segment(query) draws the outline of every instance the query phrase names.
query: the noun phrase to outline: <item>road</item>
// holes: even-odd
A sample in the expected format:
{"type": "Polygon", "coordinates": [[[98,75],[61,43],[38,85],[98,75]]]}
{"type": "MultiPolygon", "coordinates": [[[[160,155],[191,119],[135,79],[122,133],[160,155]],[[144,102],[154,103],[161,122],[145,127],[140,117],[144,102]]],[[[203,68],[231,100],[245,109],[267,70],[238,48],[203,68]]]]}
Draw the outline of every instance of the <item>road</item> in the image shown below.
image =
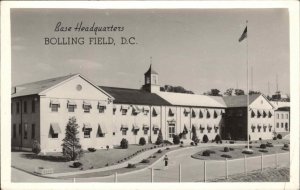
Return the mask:
{"type": "MultiPolygon", "coordinates": [[[[189,182],[204,181],[204,162],[205,161],[191,158],[191,155],[205,148],[200,146],[195,148],[181,149],[168,153],[169,161],[169,166],[165,167],[163,161],[159,161],[152,166],[153,170],[153,182],[179,182],[179,164],[181,164],[181,182],[189,182]]],[[[73,182],[73,179],[64,180],[62,179],[55,179],[43,178],[26,173],[12,168],[12,181],[16,182],[20,181],[25,182],[73,182]]],[[[143,169],[145,170],[136,171],[132,173],[123,174],[119,174],[117,178],[117,182],[151,182],[151,169],[143,169]]],[[[208,180],[225,176],[226,172],[226,162],[221,160],[219,161],[206,161],[206,179],[208,180]]],[[[228,161],[228,175],[243,173],[245,172],[245,167],[243,158],[238,160],[232,160],[228,161]]],[[[76,182],[114,182],[114,176],[109,176],[105,177],[81,178],[75,178],[76,182]]],[[[247,172],[251,171],[261,169],[261,157],[247,158],[247,172]]],[[[275,155],[267,155],[263,157],[264,168],[271,167],[275,167],[276,159],[275,155]]],[[[278,154],[277,161],[280,166],[288,166],[289,162],[289,154],[278,154]]]]}

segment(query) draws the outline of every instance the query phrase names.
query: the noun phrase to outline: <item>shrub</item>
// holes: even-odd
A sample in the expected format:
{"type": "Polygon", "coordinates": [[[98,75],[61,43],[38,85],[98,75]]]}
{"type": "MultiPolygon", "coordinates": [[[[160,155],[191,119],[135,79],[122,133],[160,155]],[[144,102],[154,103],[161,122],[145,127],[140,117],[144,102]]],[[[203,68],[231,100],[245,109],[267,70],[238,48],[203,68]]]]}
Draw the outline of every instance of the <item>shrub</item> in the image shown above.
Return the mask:
{"type": "Polygon", "coordinates": [[[230,144],[234,144],[235,142],[232,140],[229,141],[230,144]]]}
{"type": "Polygon", "coordinates": [[[91,152],[95,152],[97,150],[94,148],[88,148],[88,151],[91,152]]]}
{"type": "Polygon", "coordinates": [[[40,145],[38,141],[36,140],[34,140],[32,144],[32,152],[36,154],[39,154],[41,151],[40,145]]]}
{"type": "MultiPolygon", "coordinates": [[[[246,148],[248,148],[247,144],[245,147],[246,148]]],[[[251,144],[249,147],[250,148],[252,148],[251,144]]]]}
{"type": "Polygon", "coordinates": [[[184,147],[182,143],[180,146],[180,147],[184,147]]]}
{"type": "Polygon", "coordinates": [[[156,158],[156,156],[154,155],[152,155],[152,158],[156,158]]]}
{"type": "Polygon", "coordinates": [[[289,147],[283,147],[282,150],[284,150],[289,151],[289,147]]]}
{"type": "Polygon", "coordinates": [[[260,147],[262,149],[266,149],[267,145],[266,147],[266,144],[261,144],[260,147]]]}
{"type": "Polygon", "coordinates": [[[275,146],[271,143],[267,142],[266,146],[269,147],[273,147],[275,146]]]}
{"type": "Polygon", "coordinates": [[[194,142],[191,142],[190,145],[193,146],[194,146],[194,142]]]}
{"type": "Polygon", "coordinates": [[[258,151],[263,152],[265,153],[269,151],[267,150],[263,149],[258,151]]]}
{"type": "Polygon", "coordinates": [[[162,153],[162,150],[160,149],[156,152],[158,153],[162,153]]]}
{"type": "Polygon", "coordinates": [[[229,148],[228,147],[224,147],[224,152],[229,152],[229,148]]]}
{"type": "Polygon", "coordinates": [[[261,139],[263,138],[259,138],[259,141],[263,140],[261,139]]]}
{"type": "Polygon", "coordinates": [[[75,162],[73,162],[73,166],[74,168],[78,168],[78,167],[82,166],[82,163],[81,163],[77,161],[75,162]]]}
{"type": "Polygon", "coordinates": [[[140,162],[143,163],[150,163],[150,160],[146,159],[144,159],[140,162]]]}
{"type": "Polygon", "coordinates": [[[232,158],[232,156],[230,155],[224,154],[222,155],[221,156],[221,157],[228,158],[232,158]]]}
{"type": "Polygon", "coordinates": [[[212,150],[205,150],[207,151],[211,154],[215,154],[216,152],[212,150]]]}
{"type": "Polygon", "coordinates": [[[277,140],[277,137],[273,137],[273,140],[277,140]]]}
{"type": "Polygon", "coordinates": [[[286,148],[289,148],[289,145],[288,144],[284,144],[285,149],[286,148]]]}
{"type": "Polygon", "coordinates": [[[154,146],[154,148],[157,148],[157,146],[154,146]]]}
{"type": "Polygon", "coordinates": [[[278,139],[282,139],[282,135],[280,134],[278,134],[277,137],[278,139]]]}
{"type": "Polygon", "coordinates": [[[234,151],[234,148],[230,147],[229,149],[230,151],[234,151]]]}
{"type": "Polygon", "coordinates": [[[242,153],[247,154],[253,154],[253,151],[251,150],[243,150],[242,153]]]}
{"type": "Polygon", "coordinates": [[[202,141],[205,143],[207,143],[209,140],[207,135],[204,135],[202,141]]]}
{"type": "Polygon", "coordinates": [[[178,135],[173,135],[173,143],[177,145],[178,144],[180,143],[180,139],[178,135]]]}
{"type": "Polygon", "coordinates": [[[215,138],[215,142],[218,144],[219,143],[221,143],[221,137],[218,133],[215,138]]]}
{"type": "Polygon", "coordinates": [[[123,149],[127,149],[128,147],[128,141],[124,138],[123,138],[120,143],[120,147],[123,149]]]}
{"type": "Polygon", "coordinates": [[[192,140],[195,144],[199,143],[199,138],[198,138],[195,126],[192,126],[192,140]]]}
{"type": "Polygon", "coordinates": [[[109,146],[107,144],[106,149],[109,150],[109,146]]]}
{"type": "Polygon", "coordinates": [[[206,150],[202,152],[202,156],[210,156],[210,152],[206,150]]]}
{"type": "Polygon", "coordinates": [[[134,164],[128,163],[127,169],[128,168],[136,168],[136,165],[134,164]]]}
{"type": "Polygon", "coordinates": [[[182,141],[180,141],[180,144],[183,145],[185,143],[182,141]]]}
{"type": "Polygon", "coordinates": [[[141,137],[139,140],[139,145],[145,145],[146,143],[146,141],[144,137],[141,137]]]}
{"type": "Polygon", "coordinates": [[[222,140],[220,140],[220,144],[222,144],[222,140]]]}
{"type": "Polygon", "coordinates": [[[163,138],[161,129],[160,128],[159,133],[157,139],[155,143],[157,145],[164,143],[163,142],[163,138]]]}

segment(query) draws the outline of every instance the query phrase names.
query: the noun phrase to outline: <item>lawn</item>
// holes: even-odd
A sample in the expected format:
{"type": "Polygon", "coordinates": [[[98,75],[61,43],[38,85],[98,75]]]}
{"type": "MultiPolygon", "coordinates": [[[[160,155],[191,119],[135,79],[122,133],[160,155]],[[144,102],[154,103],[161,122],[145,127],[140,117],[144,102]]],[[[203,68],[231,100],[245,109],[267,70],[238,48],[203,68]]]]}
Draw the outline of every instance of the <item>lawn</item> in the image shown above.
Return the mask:
{"type": "MultiPolygon", "coordinates": [[[[29,172],[34,172],[36,167],[53,168],[55,174],[56,173],[75,171],[79,171],[79,168],[73,168],[69,166],[72,162],[65,161],[62,156],[62,153],[47,153],[47,155],[41,155],[37,156],[31,152],[18,151],[14,151],[11,155],[12,161],[12,166],[16,167],[29,172]]],[[[100,168],[104,167],[108,165],[116,164],[119,162],[127,160],[133,157],[133,154],[139,154],[143,149],[145,150],[155,146],[152,144],[148,144],[143,146],[139,145],[129,145],[128,149],[121,149],[117,147],[113,149],[106,150],[106,149],[97,150],[96,152],[92,152],[86,151],[80,161],[83,165],[82,170],[87,170],[93,168],[100,168]]]]}
{"type": "Polygon", "coordinates": [[[206,150],[208,150],[212,152],[209,156],[203,156],[203,153],[205,150],[198,152],[190,156],[193,158],[203,160],[223,160],[226,158],[221,156],[223,155],[229,155],[231,158],[228,157],[228,159],[232,159],[243,158],[245,154],[248,157],[258,156],[262,154],[271,154],[288,152],[287,150],[283,150],[283,144],[277,144],[277,141],[275,141],[275,145],[273,141],[267,141],[272,143],[275,147],[267,147],[264,149],[260,148],[260,141],[256,142],[258,143],[252,142],[254,143],[250,144],[250,149],[253,150],[253,154],[246,154],[242,153],[246,146],[238,146],[230,147],[230,145],[225,145],[222,147],[215,147],[207,149],[206,150]],[[224,152],[224,147],[228,147],[232,149],[228,152],[224,152]]]}
{"type": "Polygon", "coordinates": [[[246,175],[240,175],[229,176],[229,178],[227,179],[223,179],[225,178],[211,180],[211,182],[289,182],[290,180],[290,174],[289,176],[290,169],[285,167],[284,168],[274,169],[268,168],[270,169],[266,169],[262,172],[260,171],[256,171],[252,172],[245,176],[246,175]]]}

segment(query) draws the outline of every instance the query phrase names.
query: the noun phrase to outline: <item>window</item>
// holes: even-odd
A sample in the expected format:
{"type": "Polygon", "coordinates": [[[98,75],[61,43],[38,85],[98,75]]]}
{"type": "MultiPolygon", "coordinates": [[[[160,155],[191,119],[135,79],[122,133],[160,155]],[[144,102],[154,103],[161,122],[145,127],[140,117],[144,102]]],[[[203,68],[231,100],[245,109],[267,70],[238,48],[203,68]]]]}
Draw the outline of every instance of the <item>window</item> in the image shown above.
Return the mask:
{"type": "Polygon", "coordinates": [[[32,109],[31,107],[32,113],[35,113],[35,100],[32,100],[32,109]]]}
{"type": "Polygon", "coordinates": [[[170,127],[169,125],[169,138],[170,138],[174,137],[172,136],[175,135],[175,126],[173,123],[170,127]]]}
{"type": "Polygon", "coordinates": [[[13,138],[16,138],[16,124],[13,124],[13,138]]]}
{"type": "Polygon", "coordinates": [[[253,126],[251,127],[253,134],[255,131],[255,126],[253,126]]]}
{"type": "Polygon", "coordinates": [[[285,130],[288,131],[288,123],[285,123],[285,130]]]}
{"type": "Polygon", "coordinates": [[[116,108],[114,106],[113,110],[113,114],[114,116],[116,112],[116,108]]]}
{"type": "Polygon", "coordinates": [[[148,130],[144,130],[144,135],[147,135],[148,134],[148,130]]]}
{"type": "Polygon", "coordinates": [[[281,119],[284,119],[284,114],[281,114],[281,119]]]}
{"type": "Polygon", "coordinates": [[[286,115],[286,119],[290,118],[289,117],[287,113],[286,115]]]}
{"type": "Polygon", "coordinates": [[[24,113],[27,113],[27,101],[24,101],[24,113]]]}
{"type": "Polygon", "coordinates": [[[22,133],[22,126],[23,125],[19,124],[19,135],[23,134],[22,133]]]}
{"type": "Polygon", "coordinates": [[[133,134],[136,135],[138,134],[138,130],[133,130],[133,134]]]}
{"type": "Polygon", "coordinates": [[[104,112],[106,108],[105,106],[99,106],[98,109],[99,109],[99,113],[104,113],[104,112]]]}
{"type": "Polygon", "coordinates": [[[273,131],[272,130],[272,126],[270,124],[269,126],[269,132],[273,131]]]}
{"type": "Polygon", "coordinates": [[[31,131],[31,139],[34,139],[35,137],[35,124],[32,124],[31,131]]]}
{"type": "Polygon", "coordinates": [[[156,136],[158,134],[158,130],[154,130],[153,132],[156,136]]]}
{"type": "Polygon", "coordinates": [[[115,135],[115,132],[113,132],[113,135],[115,135]]]}
{"type": "Polygon", "coordinates": [[[86,129],[85,131],[84,129],[84,138],[90,138],[90,133],[91,131],[86,129]]]}
{"type": "Polygon", "coordinates": [[[52,133],[51,136],[51,138],[58,138],[58,133],[52,133]]]}
{"type": "Polygon", "coordinates": [[[127,113],[127,109],[123,109],[121,110],[122,114],[122,115],[126,115],[127,113]]]}
{"type": "Polygon", "coordinates": [[[284,123],[281,123],[281,128],[285,127],[284,126],[284,123]]]}
{"type": "Polygon", "coordinates": [[[276,126],[278,129],[279,127],[279,123],[277,121],[276,126]]]}
{"type": "Polygon", "coordinates": [[[11,103],[11,114],[13,114],[13,103],[11,103]]]}
{"type": "Polygon", "coordinates": [[[263,132],[266,132],[266,126],[263,127],[263,132]]]}
{"type": "Polygon", "coordinates": [[[28,125],[26,122],[24,125],[24,139],[27,139],[28,135],[28,125]]]}
{"type": "Polygon", "coordinates": [[[20,105],[18,101],[16,104],[16,113],[19,114],[19,109],[20,105]]]}
{"type": "Polygon", "coordinates": [[[57,104],[51,104],[51,111],[54,112],[58,112],[59,105],[57,104]]]}
{"type": "Polygon", "coordinates": [[[279,114],[277,112],[276,116],[277,114],[277,119],[279,119],[279,114]]]}
{"type": "Polygon", "coordinates": [[[261,126],[258,126],[258,132],[262,131],[261,130],[261,126]]]}
{"type": "Polygon", "coordinates": [[[214,127],[215,133],[219,132],[218,131],[218,127],[214,127]]]}
{"type": "Polygon", "coordinates": [[[50,136],[48,137],[54,138],[58,138],[58,134],[61,133],[61,130],[58,123],[51,123],[50,126],[50,136]]]}
{"type": "Polygon", "coordinates": [[[127,135],[127,130],[122,130],[122,135],[125,136],[127,135]]]}
{"type": "Polygon", "coordinates": [[[75,112],[76,105],[68,105],[68,112],[75,112]]]}
{"type": "Polygon", "coordinates": [[[89,105],[83,105],[84,113],[90,113],[91,106],[89,105]]]}

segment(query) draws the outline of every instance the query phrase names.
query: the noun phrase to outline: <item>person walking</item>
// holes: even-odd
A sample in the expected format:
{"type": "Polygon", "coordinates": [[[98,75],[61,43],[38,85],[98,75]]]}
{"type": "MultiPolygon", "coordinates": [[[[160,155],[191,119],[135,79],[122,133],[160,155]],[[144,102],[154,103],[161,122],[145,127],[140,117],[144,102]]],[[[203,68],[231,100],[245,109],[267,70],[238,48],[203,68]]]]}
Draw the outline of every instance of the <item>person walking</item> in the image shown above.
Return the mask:
{"type": "Polygon", "coordinates": [[[168,160],[169,160],[167,155],[166,154],[164,158],[165,164],[166,168],[168,165],[168,160]]]}

